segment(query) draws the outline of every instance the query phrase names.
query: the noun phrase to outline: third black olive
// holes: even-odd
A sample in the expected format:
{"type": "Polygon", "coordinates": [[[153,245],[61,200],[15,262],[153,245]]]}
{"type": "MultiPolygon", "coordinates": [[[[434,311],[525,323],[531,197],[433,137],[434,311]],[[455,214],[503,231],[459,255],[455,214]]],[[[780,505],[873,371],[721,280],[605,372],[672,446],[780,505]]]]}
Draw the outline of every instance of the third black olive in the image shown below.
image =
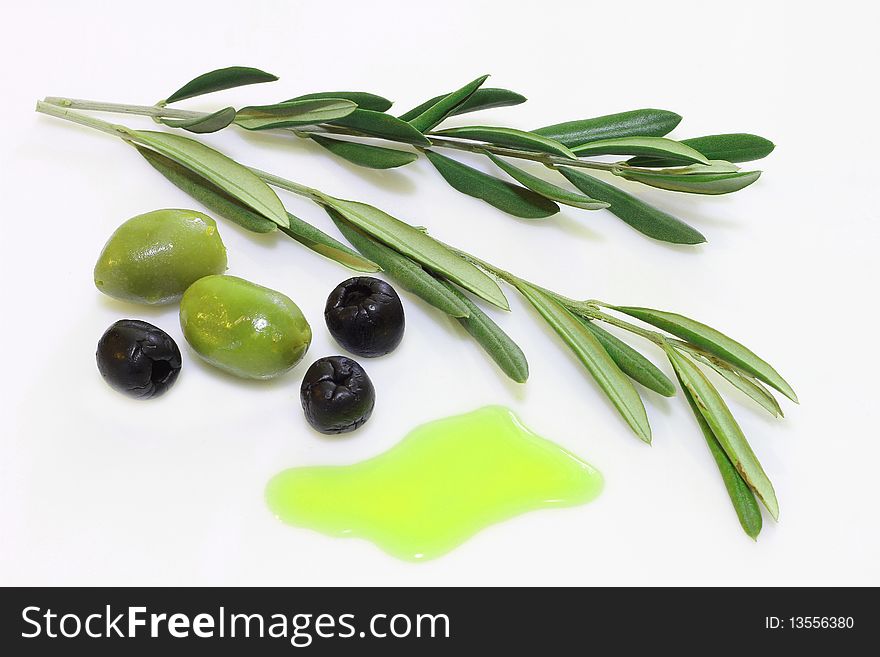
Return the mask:
{"type": "Polygon", "coordinates": [[[306,419],[317,431],[327,434],[337,434],[353,431],[365,423],[371,415],[375,402],[375,392],[372,382],[360,365],[353,360],[343,356],[333,356],[322,358],[314,362],[307,371],[301,385],[301,400],[306,419]]]}
{"type": "Polygon", "coordinates": [[[379,279],[364,276],[348,279],[335,288],[328,297],[325,309],[325,319],[330,333],[344,349],[357,355],[367,357],[377,357],[393,351],[401,341],[405,326],[404,311],[399,297],[391,285],[379,279]]]}
{"type": "Polygon", "coordinates": [[[159,396],[169,389],[177,379],[182,363],[181,354],[175,341],[161,329],[144,321],[124,319],[116,322],[104,333],[98,343],[96,355],[98,368],[105,381],[113,388],[135,398],[146,399],[159,396]]]}

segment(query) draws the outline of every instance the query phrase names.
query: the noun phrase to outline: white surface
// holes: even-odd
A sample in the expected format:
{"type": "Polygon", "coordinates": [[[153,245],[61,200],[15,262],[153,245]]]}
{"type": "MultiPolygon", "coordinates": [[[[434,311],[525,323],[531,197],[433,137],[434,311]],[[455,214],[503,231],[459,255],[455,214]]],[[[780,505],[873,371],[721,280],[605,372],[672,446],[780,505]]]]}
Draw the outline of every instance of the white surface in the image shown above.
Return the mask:
{"type": "MultiPolygon", "coordinates": [[[[0,456],[0,582],[7,584],[780,584],[880,584],[876,475],[878,462],[876,309],[878,212],[874,161],[880,148],[876,128],[877,8],[868,2],[840,2],[820,11],[811,3],[544,2],[515,9],[514,3],[214,2],[179,2],[173,9],[136,3],[24,3],[7,10],[6,22],[2,166],[2,452],[0,456]],[[527,127],[641,107],[666,107],[685,115],[677,137],[741,130],[766,135],[778,144],[759,183],[733,197],[701,198],[641,189],[641,194],[696,225],[711,241],[695,249],[654,244],[609,215],[568,209],[540,227],[513,219],[446,186],[425,161],[390,174],[356,169],[303,142],[231,130],[205,139],[236,158],[338,195],[374,204],[564,294],[680,311],[717,326],[770,360],[801,394],[802,406],[785,403],[786,420],[776,422],[735,393],[731,405],[775,485],[782,506],[779,525],[767,520],[757,545],[742,534],[709,454],[683,400],[644,394],[656,440],[651,448],[636,440],[571,355],[512,292],[512,313],[498,319],[530,357],[531,379],[524,388],[507,382],[458,327],[408,294],[406,339],[392,356],[364,363],[378,388],[379,402],[370,424],[349,438],[327,440],[306,429],[299,407],[298,384],[308,361],[337,351],[320,316],[328,290],[350,274],[282,237],[259,239],[223,222],[231,273],[285,291],[301,305],[316,334],[306,362],[274,384],[244,383],[211,371],[186,350],[185,368],[174,392],[157,403],[130,402],[105,387],[94,366],[94,344],[107,325],[121,317],[140,317],[164,327],[184,346],[174,308],[150,309],[114,302],[98,294],[91,282],[92,265],[106,237],[122,220],[150,209],[197,205],[153,171],[118,140],[32,113],[37,98],[55,95],[149,104],[200,72],[239,63],[279,74],[283,80],[188,102],[193,109],[264,102],[312,91],[353,88],[389,95],[401,110],[489,71],[491,84],[524,92],[531,102],[478,116],[480,121],[527,127]],[[491,528],[442,559],[420,565],[397,562],[366,542],[332,539],[275,522],[261,500],[264,483],[279,470],[293,465],[353,462],[388,449],[415,424],[489,403],[508,404],[531,427],[596,465],[608,479],[605,494],[584,508],[534,513],[491,528]]],[[[321,211],[284,194],[290,209],[331,230],[321,211]]],[[[122,120],[148,128],[149,120],[122,120]]]]}

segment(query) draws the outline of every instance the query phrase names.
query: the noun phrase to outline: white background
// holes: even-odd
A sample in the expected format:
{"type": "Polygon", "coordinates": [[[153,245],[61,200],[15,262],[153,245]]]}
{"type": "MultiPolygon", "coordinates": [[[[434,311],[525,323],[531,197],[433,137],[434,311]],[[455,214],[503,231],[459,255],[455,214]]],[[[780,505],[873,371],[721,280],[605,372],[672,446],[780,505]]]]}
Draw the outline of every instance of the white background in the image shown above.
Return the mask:
{"type": "MultiPolygon", "coordinates": [[[[0,447],[0,582],[7,584],[406,584],[411,585],[880,584],[877,496],[877,305],[878,257],[877,8],[869,2],[804,3],[722,2],[212,2],[166,4],[21,2],[5,13],[2,172],[2,443],[0,447]],[[252,65],[277,73],[281,81],[187,102],[194,109],[269,102],[316,90],[363,89],[389,96],[401,110],[490,72],[490,85],[520,90],[531,102],[479,115],[479,121],[524,128],[641,107],[669,108],[686,116],[674,136],[743,131],[766,135],[778,144],[759,183],[734,196],[710,198],[639,189],[643,197],[691,222],[711,240],[700,247],[671,247],[644,238],[608,213],[568,210],[538,226],[511,218],[446,186],[425,161],[387,173],[354,168],[299,140],[230,130],[204,139],[242,161],[344,197],[367,201],[522,275],[568,295],[680,311],[722,329],[771,361],[800,393],[801,406],[784,403],[787,418],[777,422],[732,391],[731,405],[774,483],[782,506],[778,525],[767,519],[757,544],[742,534],[709,453],[683,400],[644,394],[655,436],[653,448],[637,441],[563,345],[511,292],[512,313],[497,318],[530,357],[531,377],[526,387],[508,383],[458,326],[407,294],[407,336],[394,355],[364,363],[379,389],[377,410],[365,429],[343,439],[325,439],[307,428],[299,408],[298,385],[308,361],[338,351],[322,323],[323,301],[349,272],[284,238],[257,238],[223,222],[231,273],[286,292],[302,307],[316,334],[305,363],[273,383],[246,383],[211,371],[186,350],[185,369],[173,393],[154,403],[131,402],[105,387],[94,366],[94,344],[110,322],[136,316],[163,326],[184,346],[174,307],[144,308],[111,301],[93,289],[91,268],[104,241],[120,222],[145,210],[196,205],[116,139],[33,113],[37,98],[54,95],[150,104],[200,72],[228,65],[252,65]],[[335,539],[277,523],[263,505],[263,486],[276,471],[295,465],[349,463],[383,452],[419,423],[490,403],[509,405],[529,426],[600,468],[608,482],[603,496],[585,507],[535,513],[492,527],[441,559],[423,565],[398,562],[364,541],[335,539]]],[[[284,194],[290,210],[332,231],[322,211],[284,194]]],[[[122,122],[148,128],[151,122],[134,116],[122,122]]]]}

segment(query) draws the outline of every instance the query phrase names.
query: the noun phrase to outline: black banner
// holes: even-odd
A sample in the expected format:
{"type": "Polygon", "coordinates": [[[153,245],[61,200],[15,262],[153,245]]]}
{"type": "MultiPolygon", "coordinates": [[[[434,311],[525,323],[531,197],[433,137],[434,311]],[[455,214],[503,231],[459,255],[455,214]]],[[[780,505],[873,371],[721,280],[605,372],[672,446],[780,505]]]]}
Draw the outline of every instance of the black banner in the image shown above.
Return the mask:
{"type": "Polygon", "coordinates": [[[850,652],[877,634],[877,608],[871,589],[637,589],[572,589],[521,588],[499,589],[238,588],[136,589],[92,588],[2,589],[0,646],[6,655],[58,655],[81,649],[88,655],[188,655],[207,650],[213,655],[339,654],[344,651],[364,649],[389,654],[443,655],[462,648],[485,648],[555,654],[563,649],[588,651],[613,649],[614,654],[661,647],[682,654],[730,649],[744,652],[803,647],[850,652]]]}

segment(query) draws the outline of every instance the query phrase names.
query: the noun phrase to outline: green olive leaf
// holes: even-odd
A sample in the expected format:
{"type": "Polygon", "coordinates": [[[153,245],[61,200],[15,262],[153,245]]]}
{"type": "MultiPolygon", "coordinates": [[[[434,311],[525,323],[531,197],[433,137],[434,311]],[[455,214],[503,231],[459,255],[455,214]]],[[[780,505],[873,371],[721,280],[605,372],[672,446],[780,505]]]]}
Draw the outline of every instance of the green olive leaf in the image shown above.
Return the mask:
{"type": "Polygon", "coordinates": [[[120,128],[136,142],[149,147],[199,175],[259,214],[273,221],[282,227],[288,227],[288,218],[285,208],[273,190],[250,170],[219,152],[197,141],[177,134],[149,131],[140,131],[120,128]]]}
{"type": "Polygon", "coordinates": [[[351,91],[340,91],[338,92],[320,92],[301,95],[282,102],[286,103],[303,100],[330,99],[344,99],[354,102],[361,109],[383,112],[387,111],[392,105],[391,101],[381,96],[367,92],[351,91]]]}
{"type": "Polygon", "coordinates": [[[378,137],[394,141],[422,146],[431,146],[430,140],[408,123],[388,114],[364,109],[358,109],[345,117],[331,121],[330,124],[346,127],[365,135],[378,137]]]}
{"type": "Polygon", "coordinates": [[[278,224],[257,213],[206,179],[189,169],[151,149],[140,146],[135,146],[139,153],[160,173],[173,184],[199,202],[212,212],[229,220],[247,230],[259,233],[271,232],[278,228],[278,224]]]}
{"type": "Polygon", "coordinates": [[[572,148],[573,152],[579,157],[602,155],[650,155],[657,156],[661,155],[672,161],[685,164],[696,163],[708,165],[709,161],[703,154],[684,144],[664,137],[638,136],[598,140],[572,148]]]}
{"type": "Polygon", "coordinates": [[[672,131],[682,119],[680,115],[666,110],[650,109],[641,109],[587,119],[565,122],[544,127],[531,131],[537,134],[552,138],[569,147],[581,145],[593,141],[623,137],[642,136],[662,137],[672,131]]]}
{"type": "Polygon", "coordinates": [[[235,66],[210,71],[195,78],[167,97],[164,103],[170,103],[226,89],[260,83],[276,81],[278,77],[255,68],[235,66]]]}
{"type": "Polygon", "coordinates": [[[518,383],[525,383],[529,375],[528,363],[524,354],[519,346],[486,314],[464,294],[448,281],[439,281],[469,309],[469,316],[456,318],[463,327],[483,348],[507,376],[518,383]]]}
{"type": "Polygon", "coordinates": [[[478,268],[423,232],[370,205],[321,194],[318,198],[321,203],[332,208],[347,221],[377,240],[418,262],[430,271],[449,279],[483,299],[505,310],[510,310],[507,300],[495,281],[478,268]]]}
{"type": "Polygon", "coordinates": [[[504,181],[431,150],[426,150],[425,155],[448,183],[459,192],[478,198],[509,214],[526,219],[542,219],[559,212],[559,206],[552,201],[528,189],[504,181]]]}
{"type": "Polygon", "coordinates": [[[344,99],[315,99],[288,102],[271,105],[257,106],[247,106],[238,111],[235,120],[236,124],[248,130],[263,130],[319,124],[344,117],[352,113],[357,109],[357,105],[352,101],[344,99]]]}
{"type": "Polygon", "coordinates": [[[577,317],[596,338],[621,370],[632,379],[649,389],[666,397],[671,397],[675,395],[675,387],[670,379],[655,365],[642,354],[617,337],[591,321],[577,317]]]}
{"type": "MultiPolygon", "coordinates": [[[[269,232],[278,228],[276,223],[260,215],[199,175],[151,149],[136,146],[139,153],[157,170],[167,179],[180,189],[201,203],[210,211],[229,220],[250,231],[261,233],[269,232]]],[[[287,212],[289,228],[280,227],[285,234],[321,255],[359,272],[374,272],[379,270],[379,266],[310,224],[287,212]]]]}
{"type": "Polygon", "coordinates": [[[223,129],[232,123],[236,116],[236,110],[232,107],[227,107],[210,114],[196,118],[184,119],[161,119],[162,123],[170,127],[179,128],[197,134],[203,134],[216,132],[223,129]]]}
{"type": "Polygon", "coordinates": [[[793,401],[797,403],[797,396],[791,387],[772,366],[744,346],[711,327],[679,314],[640,307],[610,306],[615,310],[636,318],[682,339],[736,366],[777,390],[793,401]]]}
{"type": "Polygon", "coordinates": [[[617,365],[592,332],[586,328],[581,321],[549,295],[519,279],[510,281],[568,345],[590,373],[638,437],[645,442],[651,443],[651,430],[641,398],[630,380],[617,365]]]}
{"type": "Polygon", "coordinates": [[[449,116],[454,110],[465,102],[487,79],[487,74],[476,79],[457,90],[448,94],[407,122],[420,132],[424,133],[431,130],[449,116]]]}
{"type": "Polygon", "coordinates": [[[433,135],[481,141],[496,145],[540,152],[576,159],[576,155],[565,146],[554,140],[527,132],[510,128],[487,126],[464,126],[433,132],[433,135]]]}
{"type": "MultiPolygon", "coordinates": [[[[496,88],[484,88],[480,87],[468,98],[449,113],[449,117],[461,114],[487,109],[516,105],[526,102],[526,98],[520,94],[506,89],[496,88]]],[[[409,121],[437,103],[450,94],[442,94],[432,98],[403,114],[399,118],[404,121],[409,121]]]]}
{"type": "Polygon", "coordinates": [[[290,227],[281,227],[281,231],[304,246],[329,259],[337,262],[355,271],[370,273],[380,271],[381,267],[375,262],[363,256],[317,228],[292,214],[288,213],[290,227]]]}
{"type": "Polygon", "coordinates": [[[315,134],[308,135],[313,141],[334,154],[348,161],[360,166],[375,169],[386,169],[398,167],[411,163],[418,159],[417,154],[388,148],[337,139],[315,134]]]}
{"type": "Polygon", "coordinates": [[[717,173],[702,173],[672,174],[659,171],[634,171],[624,168],[619,168],[614,173],[628,180],[671,191],[711,195],[718,195],[736,192],[754,183],[761,176],[761,171],[717,173]]]}
{"type": "MultiPolygon", "coordinates": [[[[745,162],[757,160],[767,156],[774,150],[775,146],[771,141],[757,135],[742,133],[730,133],[705,136],[681,140],[681,142],[695,149],[710,159],[725,160],[731,162],[745,162]]],[[[630,166],[651,167],[674,166],[675,162],[663,157],[636,157],[627,162],[630,166]]]]}
{"type": "Polygon", "coordinates": [[[785,417],[782,409],[775,397],[760,382],[733,366],[713,356],[706,356],[699,354],[692,354],[695,359],[709,366],[726,380],[757,403],[775,417],[785,417]]]}
{"type": "Polygon", "coordinates": [[[414,294],[436,308],[453,317],[468,317],[470,310],[456,295],[452,293],[436,278],[424,270],[422,266],[391,248],[372,238],[362,231],[348,223],[346,219],[330,206],[324,206],[333,221],[345,238],[363,255],[381,266],[384,273],[402,288],[414,294]]]}
{"type": "Polygon", "coordinates": [[[749,537],[756,539],[762,528],[762,517],[760,509],[754,494],[737,470],[717,439],[710,426],[706,421],[693,397],[679,375],[678,379],[688,403],[699,426],[718,468],[727,491],[742,528],[749,537]]]}
{"type": "Polygon", "coordinates": [[[604,209],[609,207],[608,203],[591,198],[577,192],[573,192],[553,184],[529,173],[490,153],[485,154],[500,168],[525,187],[544,197],[563,204],[583,209],[592,210],[604,209]]]}
{"type": "Polygon", "coordinates": [[[705,375],[693,362],[666,343],[664,348],[671,363],[686,390],[690,393],[699,412],[706,421],[727,456],[737,471],[762,502],[774,519],[778,519],[779,510],[776,496],[772,485],[736,421],[720,395],[705,375]]]}
{"type": "Polygon", "coordinates": [[[608,210],[637,230],[648,236],[661,241],[679,244],[698,244],[706,241],[705,237],[695,229],[678,219],[644,202],[632,195],[616,187],[569,167],[558,167],[559,171],[576,187],[586,195],[611,204],[608,210]]]}

